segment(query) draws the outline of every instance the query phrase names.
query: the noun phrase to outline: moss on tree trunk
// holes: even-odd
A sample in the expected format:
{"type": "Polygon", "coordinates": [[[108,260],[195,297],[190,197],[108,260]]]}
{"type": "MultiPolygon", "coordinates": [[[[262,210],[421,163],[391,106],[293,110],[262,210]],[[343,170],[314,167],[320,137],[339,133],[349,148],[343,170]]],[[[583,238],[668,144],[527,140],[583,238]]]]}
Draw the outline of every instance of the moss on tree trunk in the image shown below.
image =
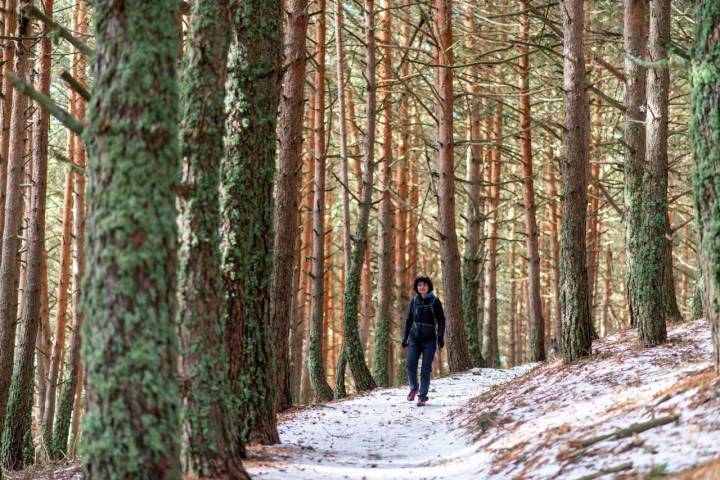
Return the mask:
{"type": "Polygon", "coordinates": [[[252,0],[242,2],[233,16],[235,34],[229,54],[228,79],[227,156],[222,165],[223,269],[230,362],[230,383],[239,417],[239,434],[242,442],[254,441],[271,444],[279,441],[275,419],[274,394],[275,370],[269,329],[273,234],[273,178],[275,170],[276,129],[281,70],[282,41],[281,37],[282,13],[280,0],[252,0]]]}
{"type": "Polygon", "coordinates": [[[82,354],[87,373],[87,403],[80,454],[87,479],[119,479],[136,478],[159,479],[180,478],[179,391],[177,380],[176,279],[177,237],[175,195],[178,179],[178,98],[176,69],[179,50],[177,21],[179,4],[176,0],[98,0],[94,2],[96,39],[95,84],[89,108],[86,141],[89,146],[88,236],[87,243],[88,270],[85,280],[83,343],[82,354]]]}
{"type": "Polygon", "coordinates": [[[235,441],[236,419],[229,400],[228,357],[224,342],[225,322],[222,306],[222,284],[219,233],[221,222],[218,194],[220,181],[220,159],[224,156],[225,104],[228,53],[231,37],[230,0],[195,0],[192,5],[181,86],[181,112],[180,147],[182,159],[182,182],[180,192],[181,244],[179,259],[181,373],[185,384],[183,422],[187,443],[188,463],[184,466],[190,474],[211,478],[248,478],[240,460],[243,444],[235,441]]]}
{"type": "Polygon", "coordinates": [[[697,4],[695,12],[695,40],[692,52],[692,69],[691,128],[693,156],[692,178],[699,226],[702,276],[704,283],[704,303],[708,320],[712,323],[712,331],[714,350],[713,358],[716,370],[720,371],[720,246],[718,240],[720,236],[720,5],[714,0],[702,0],[697,4]]]}

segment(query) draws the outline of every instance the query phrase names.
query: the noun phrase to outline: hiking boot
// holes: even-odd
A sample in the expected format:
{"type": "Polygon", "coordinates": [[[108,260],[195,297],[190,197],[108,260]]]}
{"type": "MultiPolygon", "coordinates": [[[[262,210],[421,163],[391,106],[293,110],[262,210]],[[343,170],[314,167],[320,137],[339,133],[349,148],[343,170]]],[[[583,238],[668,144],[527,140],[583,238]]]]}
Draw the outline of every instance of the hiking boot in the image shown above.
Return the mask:
{"type": "Polygon", "coordinates": [[[411,390],[407,396],[407,400],[411,402],[414,401],[416,396],[417,392],[416,390],[411,390]]]}
{"type": "Polygon", "coordinates": [[[427,402],[427,398],[419,398],[416,405],[419,407],[425,406],[427,402]]]}

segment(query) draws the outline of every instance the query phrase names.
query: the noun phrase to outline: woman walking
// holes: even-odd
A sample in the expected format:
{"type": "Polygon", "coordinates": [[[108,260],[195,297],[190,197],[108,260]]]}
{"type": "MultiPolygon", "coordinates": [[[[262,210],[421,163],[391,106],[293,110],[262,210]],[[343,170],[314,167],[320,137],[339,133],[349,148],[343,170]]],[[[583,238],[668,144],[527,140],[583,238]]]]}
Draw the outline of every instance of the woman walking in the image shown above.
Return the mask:
{"type": "Polygon", "coordinates": [[[415,296],[410,302],[406,316],[402,344],[403,348],[408,348],[407,355],[407,366],[410,391],[407,397],[408,401],[414,401],[417,395],[417,406],[425,406],[428,399],[431,372],[433,359],[437,348],[443,348],[444,344],[445,318],[441,302],[433,293],[433,285],[431,279],[426,276],[418,276],[414,282],[415,296]],[[417,372],[418,362],[422,354],[421,377],[420,384],[418,389],[417,372]]]}

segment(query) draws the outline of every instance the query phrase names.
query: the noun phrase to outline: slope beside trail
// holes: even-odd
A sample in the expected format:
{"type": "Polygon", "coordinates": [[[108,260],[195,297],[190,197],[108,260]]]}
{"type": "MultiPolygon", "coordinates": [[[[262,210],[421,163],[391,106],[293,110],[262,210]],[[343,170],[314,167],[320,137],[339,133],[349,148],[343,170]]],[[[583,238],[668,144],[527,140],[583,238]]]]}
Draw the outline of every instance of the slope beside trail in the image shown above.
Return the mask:
{"type": "Polygon", "coordinates": [[[250,448],[246,465],[253,478],[298,480],[303,479],[504,479],[685,478],[720,479],[720,378],[712,371],[710,327],[702,320],[669,329],[668,343],[648,350],[637,346],[635,330],[627,330],[593,343],[593,356],[568,365],[556,361],[504,370],[481,369],[433,380],[428,407],[418,407],[405,400],[406,388],[380,389],[363,396],[296,409],[279,418],[280,445],[250,448]]]}

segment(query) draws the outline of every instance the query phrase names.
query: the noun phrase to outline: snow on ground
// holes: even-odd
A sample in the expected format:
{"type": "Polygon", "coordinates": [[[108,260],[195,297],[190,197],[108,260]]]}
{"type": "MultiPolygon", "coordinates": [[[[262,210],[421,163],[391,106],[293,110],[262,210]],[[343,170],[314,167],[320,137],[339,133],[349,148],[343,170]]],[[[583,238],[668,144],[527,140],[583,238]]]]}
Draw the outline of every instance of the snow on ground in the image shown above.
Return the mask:
{"type": "Polygon", "coordinates": [[[593,357],[565,366],[558,362],[542,366],[524,377],[471,401],[467,410],[458,414],[467,430],[478,442],[476,448],[492,456],[493,460],[477,470],[480,476],[488,478],[578,478],[623,465],[623,474],[677,473],[696,465],[720,459],[720,382],[712,370],[710,330],[705,322],[699,321],[670,330],[668,344],[643,350],[636,345],[634,331],[627,331],[595,343],[593,357]],[[638,424],[674,416],[680,416],[676,421],[622,438],[604,440],[583,449],[580,442],[638,424]]]}
{"type": "Polygon", "coordinates": [[[670,330],[668,344],[644,350],[637,346],[634,331],[626,331],[593,344],[593,357],[564,366],[559,360],[534,368],[530,365],[508,370],[481,369],[432,381],[429,406],[419,407],[405,400],[406,388],[377,390],[363,396],[295,410],[282,416],[278,424],[282,445],[250,448],[247,466],[252,477],[266,479],[460,479],[561,478],[576,479],[608,469],[622,467],[622,475],[675,472],[720,459],[720,379],[712,372],[710,330],[705,322],[699,321],[670,330]],[[583,449],[579,442],[605,433],[677,414],[679,420],[622,438],[603,440],[583,449]]]}
{"type": "Polygon", "coordinates": [[[266,479],[394,479],[475,478],[476,462],[468,462],[467,457],[473,455],[475,448],[471,440],[448,415],[453,410],[464,405],[469,399],[529,371],[532,365],[509,370],[478,369],[461,375],[454,375],[431,381],[428,404],[424,407],[417,407],[414,402],[406,402],[407,388],[383,389],[361,396],[302,409],[281,418],[278,427],[282,444],[270,447],[254,447],[250,449],[250,461],[245,463],[252,477],[266,479]]]}

